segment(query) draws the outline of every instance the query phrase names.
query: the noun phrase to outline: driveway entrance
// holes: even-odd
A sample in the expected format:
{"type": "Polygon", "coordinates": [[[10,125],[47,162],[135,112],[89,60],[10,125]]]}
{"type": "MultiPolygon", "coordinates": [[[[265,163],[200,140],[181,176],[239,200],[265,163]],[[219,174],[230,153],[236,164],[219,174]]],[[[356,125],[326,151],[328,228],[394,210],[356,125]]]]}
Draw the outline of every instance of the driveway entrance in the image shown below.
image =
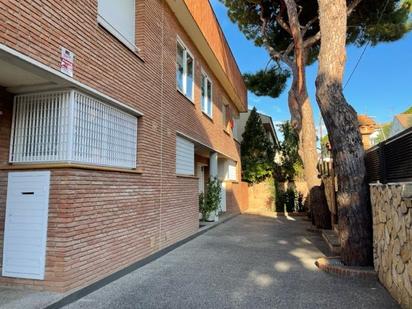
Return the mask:
{"type": "Polygon", "coordinates": [[[213,229],[153,262],[106,286],[68,306],[70,308],[296,308],[399,308],[386,291],[377,281],[357,279],[347,279],[328,274],[318,270],[314,264],[315,260],[323,255],[319,236],[306,230],[310,223],[301,218],[271,218],[248,215],[241,215],[213,229]]]}

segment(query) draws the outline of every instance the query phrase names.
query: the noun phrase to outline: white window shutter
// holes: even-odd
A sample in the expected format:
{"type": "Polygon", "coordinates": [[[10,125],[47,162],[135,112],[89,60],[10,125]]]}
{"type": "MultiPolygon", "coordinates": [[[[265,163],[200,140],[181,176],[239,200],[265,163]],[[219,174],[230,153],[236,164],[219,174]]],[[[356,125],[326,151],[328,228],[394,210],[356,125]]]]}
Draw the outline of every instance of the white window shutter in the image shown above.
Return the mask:
{"type": "Polygon", "coordinates": [[[176,138],[176,174],[187,175],[194,175],[194,144],[186,139],[178,136],[176,138]]]}
{"type": "Polygon", "coordinates": [[[234,161],[229,161],[228,168],[228,179],[231,180],[236,181],[237,179],[236,166],[236,162],[234,161]]]}
{"type": "Polygon", "coordinates": [[[125,40],[125,41],[133,46],[135,45],[135,0],[121,0],[117,1],[109,0],[98,0],[98,6],[99,22],[104,26],[114,35],[120,39],[121,41],[125,40]]]}

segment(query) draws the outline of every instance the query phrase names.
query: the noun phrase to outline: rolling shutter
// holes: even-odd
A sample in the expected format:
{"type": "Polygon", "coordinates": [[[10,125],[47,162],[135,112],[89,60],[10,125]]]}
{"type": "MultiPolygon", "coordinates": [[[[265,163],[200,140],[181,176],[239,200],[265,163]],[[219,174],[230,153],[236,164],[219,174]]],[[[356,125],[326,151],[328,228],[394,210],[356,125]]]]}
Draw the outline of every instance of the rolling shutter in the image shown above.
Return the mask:
{"type": "Polygon", "coordinates": [[[106,27],[111,33],[117,37],[126,44],[133,46],[135,45],[135,0],[124,0],[120,1],[106,0],[98,0],[98,21],[106,27]]]}
{"type": "Polygon", "coordinates": [[[236,169],[236,162],[234,161],[229,161],[228,168],[228,179],[231,180],[235,181],[237,180],[236,169]]]}
{"type": "Polygon", "coordinates": [[[191,142],[181,137],[177,136],[176,139],[176,174],[187,175],[194,175],[194,144],[191,142]]]}

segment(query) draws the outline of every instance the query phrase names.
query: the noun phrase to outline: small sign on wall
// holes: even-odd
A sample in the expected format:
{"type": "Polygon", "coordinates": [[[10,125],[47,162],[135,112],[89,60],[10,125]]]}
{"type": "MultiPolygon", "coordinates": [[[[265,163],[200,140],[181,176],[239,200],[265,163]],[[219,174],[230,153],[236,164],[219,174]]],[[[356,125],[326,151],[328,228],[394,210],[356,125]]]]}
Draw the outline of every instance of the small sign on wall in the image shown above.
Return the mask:
{"type": "Polygon", "coordinates": [[[73,77],[74,61],[74,57],[75,57],[74,53],[62,47],[61,50],[61,54],[60,71],[65,74],[71,77],[73,77]]]}

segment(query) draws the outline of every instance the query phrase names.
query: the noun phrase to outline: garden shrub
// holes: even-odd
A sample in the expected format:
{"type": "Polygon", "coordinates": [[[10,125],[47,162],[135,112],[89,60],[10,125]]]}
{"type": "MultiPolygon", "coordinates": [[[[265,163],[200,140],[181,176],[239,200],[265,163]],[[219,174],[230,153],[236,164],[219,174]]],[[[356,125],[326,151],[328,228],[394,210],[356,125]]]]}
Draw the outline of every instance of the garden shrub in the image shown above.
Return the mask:
{"type": "Polygon", "coordinates": [[[206,193],[199,193],[199,210],[201,213],[204,220],[206,220],[212,212],[216,212],[220,209],[221,195],[221,184],[219,180],[215,177],[209,179],[206,188],[206,193]]]}

